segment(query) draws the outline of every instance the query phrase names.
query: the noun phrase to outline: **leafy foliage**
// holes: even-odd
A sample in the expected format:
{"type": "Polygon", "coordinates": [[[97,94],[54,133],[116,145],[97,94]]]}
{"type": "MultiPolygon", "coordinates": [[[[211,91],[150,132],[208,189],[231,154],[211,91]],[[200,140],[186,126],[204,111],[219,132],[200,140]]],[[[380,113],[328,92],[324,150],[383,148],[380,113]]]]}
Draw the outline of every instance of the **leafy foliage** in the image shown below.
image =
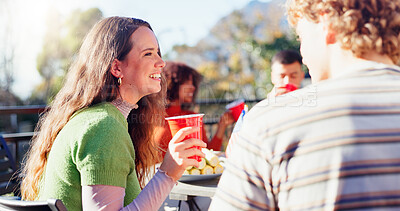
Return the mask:
{"type": "Polygon", "coordinates": [[[37,69],[43,79],[42,83],[36,87],[29,100],[32,103],[41,104],[50,102],[53,96],[58,92],[62,85],[63,79],[68,70],[75,55],[78,51],[84,37],[93,25],[103,17],[102,12],[97,8],[93,8],[85,11],[77,10],[71,13],[65,21],[56,10],[49,14],[47,24],[47,31],[45,35],[45,42],[41,52],[37,58],[37,69]]]}
{"type": "Polygon", "coordinates": [[[284,16],[284,9],[280,6],[283,0],[277,0],[265,3],[254,1],[241,10],[236,10],[224,18],[215,25],[208,36],[202,40],[194,47],[186,46],[177,46],[173,47],[174,53],[168,55],[170,60],[179,60],[197,68],[204,77],[203,84],[199,94],[199,98],[233,99],[240,98],[264,98],[271,89],[272,85],[270,79],[270,61],[273,55],[279,51],[285,49],[290,49],[299,50],[299,43],[290,29],[284,16]]]}

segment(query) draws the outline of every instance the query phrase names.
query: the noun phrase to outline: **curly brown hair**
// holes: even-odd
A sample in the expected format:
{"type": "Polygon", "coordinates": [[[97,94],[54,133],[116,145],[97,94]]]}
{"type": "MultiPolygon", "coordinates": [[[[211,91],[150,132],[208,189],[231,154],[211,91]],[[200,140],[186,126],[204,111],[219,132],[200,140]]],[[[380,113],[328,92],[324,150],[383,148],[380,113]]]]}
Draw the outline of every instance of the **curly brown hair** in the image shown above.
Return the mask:
{"type": "Polygon", "coordinates": [[[351,50],[357,57],[362,57],[367,53],[373,51],[383,55],[389,56],[396,65],[400,58],[400,1],[396,0],[289,0],[287,4],[287,9],[289,21],[292,25],[296,25],[299,19],[303,17],[318,24],[321,14],[328,14],[329,20],[330,28],[336,32],[336,38],[342,45],[342,49],[351,50]]]}
{"type": "Polygon", "coordinates": [[[197,95],[198,91],[202,78],[201,74],[199,73],[193,68],[183,63],[177,62],[168,61],[167,60],[166,65],[163,69],[163,73],[164,73],[167,80],[168,85],[167,92],[167,98],[170,102],[179,99],[179,87],[184,83],[190,79],[190,77],[192,78],[193,86],[195,87],[195,91],[193,97],[193,101],[195,100],[197,95]]]}

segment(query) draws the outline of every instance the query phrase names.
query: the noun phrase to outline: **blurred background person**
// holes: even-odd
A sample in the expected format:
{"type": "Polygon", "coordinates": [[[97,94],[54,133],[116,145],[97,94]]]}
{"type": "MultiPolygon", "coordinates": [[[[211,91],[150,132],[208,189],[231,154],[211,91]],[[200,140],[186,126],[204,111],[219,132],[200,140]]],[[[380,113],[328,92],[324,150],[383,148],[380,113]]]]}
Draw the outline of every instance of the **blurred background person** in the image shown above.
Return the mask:
{"type": "MultiPolygon", "coordinates": [[[[194,114],[197,113],[189,109],[195,104],[195,100],[198,92],[202,77],[195,69],[183,63],[167,61],[163,71],[166,77],[168,85],[167,86],[167,105],[166,112],[168,117],[174,116],[194,114]]],[[[223,138],[227,127],[235,122],[230,110],[228,110],[221,115],[217,129],[212,139],[209,141],[203,124],[203,141],[207,144],[207,148],[217,151],[221,150],[223,138]]],[[[171,133],[167,122],[165,121],[164,126],[159,128],[156,134],[155,141],[157,146],[160,148],[161,152],[160,159],[162,159],[168,146],[168,143],[171,139],[171,133]]]]}
{"type": "Polygon", "coordinates": [[[301,87],[305,74],[302,68],[302,58],[300,54],[296,51],[292,50],[282,50],[273,56],[271,60],[271,81],[274,86],[273,90],[268,94],[268,97],[281,95],[295,90],[301,87]]]}
{"type": "MultiPolygon", "coordinates": [[[[274,86],[273,90],[268,94],[267,98],[273,98],[277,96],[285,94],[295,90],[301,87],[305,74],[302,68],[302,57],[297,51],[288,49],[280,51],[273,56],[271,60],[271,81],[274,86]]],[[[238,120],[229,139],[226,149],[225,154],[228,158],[231,151],[237,138],[237,132],[239,132],[243,121],[244,116],[247,111],[248,110],[244,110],[238,120]]]]}

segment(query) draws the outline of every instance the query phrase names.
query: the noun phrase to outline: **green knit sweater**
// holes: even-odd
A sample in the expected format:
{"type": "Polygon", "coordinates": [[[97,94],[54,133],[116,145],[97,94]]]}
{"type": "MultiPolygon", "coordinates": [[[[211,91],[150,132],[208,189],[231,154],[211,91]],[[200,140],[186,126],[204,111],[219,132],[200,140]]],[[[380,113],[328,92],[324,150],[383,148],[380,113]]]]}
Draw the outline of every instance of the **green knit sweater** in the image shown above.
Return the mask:
{"type": "Polygon", "coordinates": [[[75,113],[59,133],[56,138],[48,157],[48,161],[44,175],[41,182],[38,200],[46,200],[49,198],[54,198],[61,199],[69,211],[82,210],[81,187],[87,185],[104,185],[119,186],[125,188],[124,206],[132,202],[137,196],[141,190],[137,179],[134,160],[134,147],[129,136],[127,122],[124,117],[116,107],[109,103],[102,103],[79,111],[75,113]]]}

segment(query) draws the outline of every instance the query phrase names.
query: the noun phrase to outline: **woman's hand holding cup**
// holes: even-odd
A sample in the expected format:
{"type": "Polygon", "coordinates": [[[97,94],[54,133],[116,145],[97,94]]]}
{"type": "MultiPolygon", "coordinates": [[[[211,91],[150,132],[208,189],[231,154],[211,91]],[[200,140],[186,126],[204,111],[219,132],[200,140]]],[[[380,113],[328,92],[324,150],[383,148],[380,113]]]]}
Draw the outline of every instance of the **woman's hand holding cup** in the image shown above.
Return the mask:
{"type": "Polygon", "coordinates": [[[171,177],[176,181],[180,178],[187,167],[192,166],[199,167],[199,161],[192,158],[198,156],[202,158],[206,155],[200,149],[206,147],[206,143],[199,139],[193,138],[185,138],[189,135],[193,133],[199,132],[200,128],[198,127],[186,127],[181,129],[174,135],[172,139],[169,143],[167,152],[161,165],[160,168],[162,171],[166,172],[167,175],[171,177]]]}

